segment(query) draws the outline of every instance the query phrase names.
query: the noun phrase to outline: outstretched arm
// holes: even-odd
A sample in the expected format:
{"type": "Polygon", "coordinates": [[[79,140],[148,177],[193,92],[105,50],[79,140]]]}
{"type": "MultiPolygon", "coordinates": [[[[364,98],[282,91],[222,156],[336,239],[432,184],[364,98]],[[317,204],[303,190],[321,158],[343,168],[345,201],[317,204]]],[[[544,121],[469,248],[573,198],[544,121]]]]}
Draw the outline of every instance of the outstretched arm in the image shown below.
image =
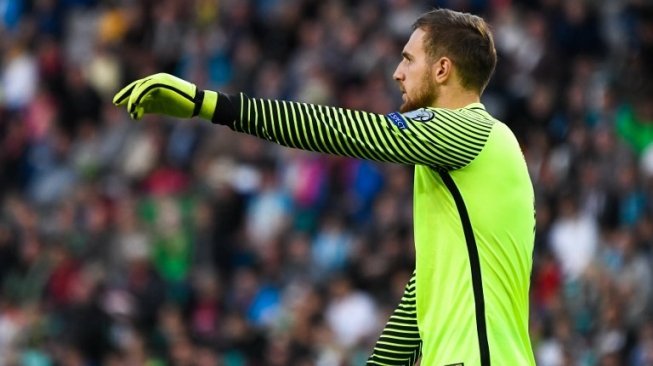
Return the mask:
{"type": "Polygon", "coordinates": [[[485,115],[472,109],[422,109],[404,114],[392,113],[385,115],[325,106],[285,101],[250,98],[243,94],[232,96],[211,91],[200,91],[192,84],[166,74],[157,74],[132,83],[116,95],[114,103],[127,106],[131,116],[136,119],[141,118],[144,113],[160,113],[177,117],[192,117],[197,115],[212,122],[225,125],[236,131],[250,134],[286,146],[307,150],[379,161],[440,167],[451,170],[466,166],[478,155],[487,140],[493,124],[485,115]]]}

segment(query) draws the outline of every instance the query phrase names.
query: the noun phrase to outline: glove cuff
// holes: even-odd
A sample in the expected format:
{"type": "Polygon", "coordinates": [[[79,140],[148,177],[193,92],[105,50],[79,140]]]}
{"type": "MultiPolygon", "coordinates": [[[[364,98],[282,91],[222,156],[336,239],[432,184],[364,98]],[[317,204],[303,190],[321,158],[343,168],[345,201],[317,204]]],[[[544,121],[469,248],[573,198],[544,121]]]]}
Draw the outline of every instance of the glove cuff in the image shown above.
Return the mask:
{"type": "Polygon", "coordinates": [[[194,104],[194,108],[192,113],[191,118],[197,116],[199,113],[204,100],[205,94],[203,90],[201,90],[197,89],[195,96],[193,100],[194,104]]]}
{"type": "Polygon", "coordinates": [[[198,91],[196,97],[196,102],[195,107],[200,118],[210,121],[212,121],[217,105],[218,97],[218,93],[214,91],[208,90],[204,90],[202,91],[198,91]],[[200,94],[202,95],[202,99],[197,104],[197,100],[200,94]]]}

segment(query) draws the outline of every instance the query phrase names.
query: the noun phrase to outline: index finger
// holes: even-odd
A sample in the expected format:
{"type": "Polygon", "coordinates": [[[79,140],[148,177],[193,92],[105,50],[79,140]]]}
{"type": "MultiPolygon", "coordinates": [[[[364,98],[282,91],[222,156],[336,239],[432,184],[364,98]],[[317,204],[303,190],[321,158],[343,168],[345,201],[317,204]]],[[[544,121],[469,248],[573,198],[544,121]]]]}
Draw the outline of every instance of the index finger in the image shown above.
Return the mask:
{"type": "Polygon", "coordinates": [[[131,93],[136,86],[141,80],[140,79],[135,81],[134,81],[125,87],[121,89],[118,93],[116,93],[113,99],[113,104],[117,106],[121,106],[125,104],[128,100],[131,93]]]}

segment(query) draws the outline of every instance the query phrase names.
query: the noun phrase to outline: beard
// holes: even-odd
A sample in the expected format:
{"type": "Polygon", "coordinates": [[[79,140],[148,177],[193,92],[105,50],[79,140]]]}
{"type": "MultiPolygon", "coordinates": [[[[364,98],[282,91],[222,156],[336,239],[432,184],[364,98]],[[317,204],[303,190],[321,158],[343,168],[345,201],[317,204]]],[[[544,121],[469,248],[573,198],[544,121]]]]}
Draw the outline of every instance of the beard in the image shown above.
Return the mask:
{"type": "Polygon", "coordinates": [[[410,111],[435,105],[439,95],[437,88],[430,83],[432,80],[432,71],[429,69],[421,80],[420,84],[416,89],[413,95],[409,95],[406,90],[406,101],[400,106],[399,110],[402,114],[410,111]]]}

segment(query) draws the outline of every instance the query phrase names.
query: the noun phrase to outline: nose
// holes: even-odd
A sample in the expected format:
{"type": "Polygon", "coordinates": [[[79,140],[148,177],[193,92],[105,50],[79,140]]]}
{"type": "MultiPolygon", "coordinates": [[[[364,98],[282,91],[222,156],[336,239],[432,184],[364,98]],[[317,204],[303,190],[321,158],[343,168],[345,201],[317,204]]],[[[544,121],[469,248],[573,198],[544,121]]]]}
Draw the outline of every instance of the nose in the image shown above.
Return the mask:
{"type": "Polygon", "coordinates": [[[402,63],[398,64],[393,74],[394,81],[395,80],[399,82],[399,81],[403,81],[405,77],[405,75],[401,69],[401,64],[402,63]]]}

